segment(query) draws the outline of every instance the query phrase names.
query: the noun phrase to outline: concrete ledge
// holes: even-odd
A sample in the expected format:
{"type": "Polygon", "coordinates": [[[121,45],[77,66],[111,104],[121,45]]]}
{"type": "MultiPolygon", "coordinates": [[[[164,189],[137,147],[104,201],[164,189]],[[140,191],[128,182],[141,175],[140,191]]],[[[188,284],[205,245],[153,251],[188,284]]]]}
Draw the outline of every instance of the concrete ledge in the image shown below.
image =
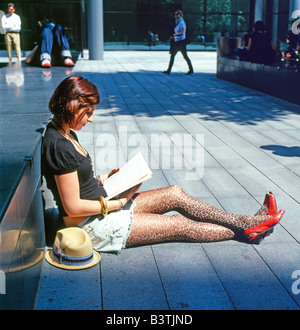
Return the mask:
{"type": "Polygon", "coordinates": [[[34,152],[24,164],[22,170],[19,174],[19,182],[12,191],[12,196],[8,203],[0,223],[0,267],[1,273],[5,275],[2,284],[2,290],[4,285],[4,294],[0,295],[0,310],[15,309],[32,309],[39,280],[41,268],[41,262],[44,256],[45,238],[44,229],[43,206],[40,188],[41,183],[40,178],[40,140],[34,152]]]}
{"type": "Polygon", "coordinates": [[[262,92],[285,100],[293,103],[300,104],[299,88],[300,84],[300,74],[298,69],[292,69],[279,66],[271,66],[247,62],[236,59],[217,56],[217,78],[222,79],[254,89],[262,92]]]}

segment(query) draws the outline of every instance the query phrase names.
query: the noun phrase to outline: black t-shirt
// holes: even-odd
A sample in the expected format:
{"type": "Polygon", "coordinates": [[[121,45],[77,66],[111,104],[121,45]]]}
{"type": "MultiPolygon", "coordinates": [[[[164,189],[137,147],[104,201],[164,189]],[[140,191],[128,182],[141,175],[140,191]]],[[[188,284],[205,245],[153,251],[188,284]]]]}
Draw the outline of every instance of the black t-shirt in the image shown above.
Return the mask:
{"type": "Polygon", "coordinates": [[[264,64],[268,64],[273,61],[274,54],[273,53],[271,40],[269,36],[268,36],[266,32],[254,32],[250,37],[252,40],[252,47],[250,51],[249,52],[250,59],[254,62],[264,64]]]}
{"type": "MultiPolygon", "coordinates": [[[[63,136],[49,123],[42,143],[42,160],[41,164],[42,168],[42,173],[45,177],[47,184],[47,186],[51,191],[57,204],[61,216],[66,216],[67,214],[63,208],[54,178],[54,175],[58,175],[65,174],[77,171],[80,189],[80,199],[97,200],[100,195],[106,197],[107,195],[103,187],[100,186],[94,177],[89,155],[85,157],[77,151],[71,141],[70,141],[63,136]]],[[[72,130],[71,133],[77,141],[79,141],[75,133],[72,130]]]]}

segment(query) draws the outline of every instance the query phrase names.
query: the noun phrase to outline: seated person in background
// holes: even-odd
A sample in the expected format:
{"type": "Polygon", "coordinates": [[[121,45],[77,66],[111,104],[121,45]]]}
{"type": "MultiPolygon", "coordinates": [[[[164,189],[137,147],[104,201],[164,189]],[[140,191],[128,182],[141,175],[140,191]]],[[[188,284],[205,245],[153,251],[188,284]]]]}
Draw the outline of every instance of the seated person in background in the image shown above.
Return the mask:
{"type": "Polygon", "coordinates": [[[72,56],[70,50],[69,43],[66,34],[65,29],[60,24],[48,23],[42,29],[40,36],[40,42],[38,47],[37,45],[31,54],[26,58],[26,64],[36,64],[40,61],[40,65],[44,68],[50,68],[53,63],[57,65],[64,65],[68,67],[73,67],[74,63],[72,60],[72,56]]]}
{"type": "Polygon", "coordinates": [[[250,36],[250,33],[248,33],[244,35],[243,40],[243,47],[248,47],[249,40],[250,36]]]}
{"type": "Polygon", "coordinates": [[[249,37],[248,46],[244,48],[241,59],[252,62],[262,64],[272,64],[274,61],[274,50],[272,49],[272,45],[271,40],[266,31],[265,24],[261,21],[257,21],[254,25],[253,31],[249,37]]]}
{"type": "Polygon", "coordinates": [[[282,56],[283,54],[282,58],[286,61],[295,61],[298,57],[298,56],[295,49],[291,46],[290,46],[283,52],[282,56]]]}
{"type": "Polygon", "coordinates": [[[234,51],[235,55],[239,57],[240,60],[247,60],[247,47],[249,42],[250,34],[251,33],[248,33],[244,35],[242,42],[242,47],[240,48],[236,48],[234,51]]]}
{"type": "Polygon", "coordinates": [[[282,58],[282,53],[280,48],[280,44],[275,44],[277,45],[273,45],[272,47],[274,54],[274,64],[279,64],[281,62],[282,58]]]}

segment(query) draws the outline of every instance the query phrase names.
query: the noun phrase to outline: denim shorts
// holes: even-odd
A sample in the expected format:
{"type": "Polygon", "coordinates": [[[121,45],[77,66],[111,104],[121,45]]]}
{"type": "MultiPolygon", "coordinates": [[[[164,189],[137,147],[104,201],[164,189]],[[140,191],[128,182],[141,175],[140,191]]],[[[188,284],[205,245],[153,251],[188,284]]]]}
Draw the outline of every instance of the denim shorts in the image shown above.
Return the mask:
{"type": "Polygon", "coordinates": [[[95,215],[84,218],[77,226],[81,228],[86,231],[91,239],[92,245],[95,250],[101,252],[118,253],[126,247],[126,242],[131,230],[131,226],[133,221],[133,211],[135,204],[131,199],[120,211],[112,212],[105,216],[99,215],[95,215]]]}

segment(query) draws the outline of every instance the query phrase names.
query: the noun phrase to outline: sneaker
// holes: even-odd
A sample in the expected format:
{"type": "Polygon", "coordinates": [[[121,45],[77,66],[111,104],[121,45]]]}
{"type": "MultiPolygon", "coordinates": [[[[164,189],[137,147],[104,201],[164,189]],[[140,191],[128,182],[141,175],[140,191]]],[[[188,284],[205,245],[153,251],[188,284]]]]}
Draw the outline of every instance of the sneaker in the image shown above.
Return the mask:
{"type": "Polygon", "coordinates": [[[41,66],[44,68],[51,68],[51,63],[49,59],[44,59],[43,61],[42,59],[41,66]]]}
{"type": "Polygon", "coordinates": [[[64,65],[68,67],[74,67],[75,64],[74,63],[70,58],[66,58],[64,61],[64,65]]]}

